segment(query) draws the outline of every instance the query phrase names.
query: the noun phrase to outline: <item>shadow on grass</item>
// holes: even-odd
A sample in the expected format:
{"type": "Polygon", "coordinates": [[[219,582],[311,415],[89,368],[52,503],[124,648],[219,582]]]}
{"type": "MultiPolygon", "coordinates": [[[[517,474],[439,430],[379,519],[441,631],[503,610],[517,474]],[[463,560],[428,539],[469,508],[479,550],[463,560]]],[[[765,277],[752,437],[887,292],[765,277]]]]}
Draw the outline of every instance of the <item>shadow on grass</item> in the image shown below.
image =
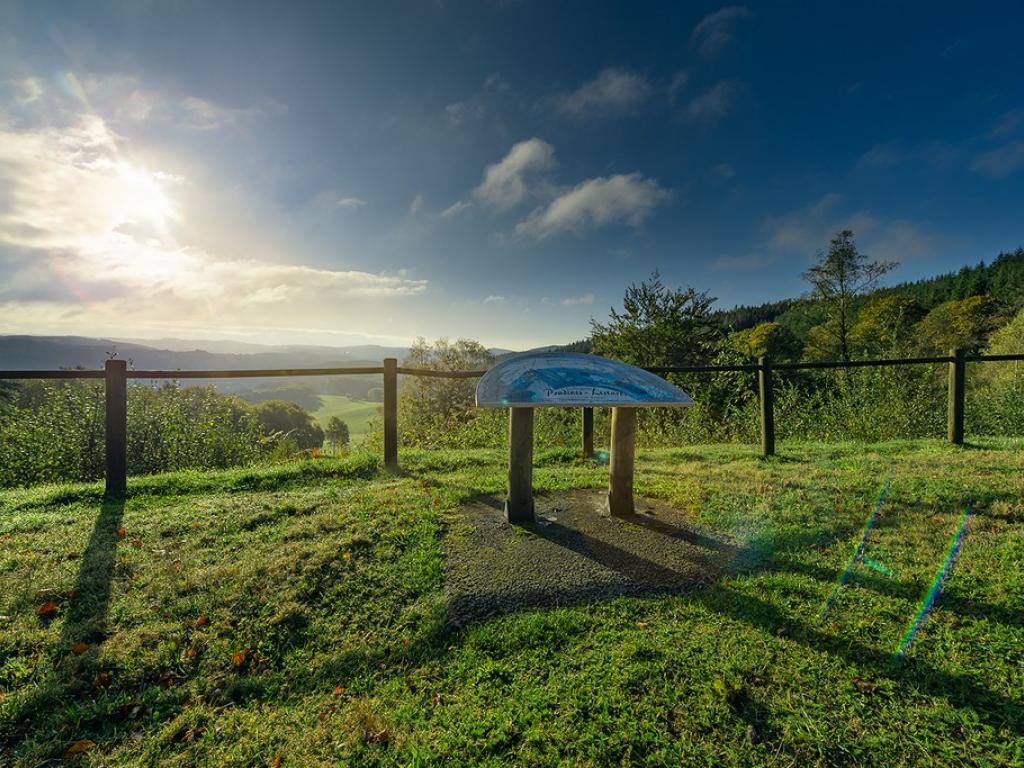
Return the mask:
{"type": "Polygon", "coordinates": [[[5,722],[5,740],[12,745],[58,713],[72,701],[86,696],[91,692],[95,669],[95,653],[91,650],[79,657],[69,651],[74,644],[83,643],[95,648],[107,638],[107,619],[116,567],[119,536],[124,507],[124,500],[108,498],[103,500],[89,539],[82,554],[74,588],[63,612],[63,622],[59,640],[53,649],[53,671],[22,704],[16,714],[5,722]]]}
{"type": "MultiPolygon", "coordinates": [[[[745,623],[754,628],[773,635],[783,630],[791,641],[816,651],[838,655],[851,664],[869,666],[875,674],[931,695],[944,698],[954,707],[974,711],[982,721],[994,728],[1005,728],[1024,735],[1024,705],[1019,701],[991,691],[965,675],[941,670],[915,658],[897,659],[893,654],[844,637],[834,637],[805,623],[796,621],[770,602],[749,596],[719,583],[704,591],[688,590],[689,599],[724,617],[745,623]]],[[[558,535],[549,538],[632,579],[642,579],[664,584],[679,576],[675,572],[604,542],[596,543],[578,535],[570,536],[558,535]]],[[[919,599],[921,585],[882,581],[868,576],[868,584],[881,591],[909,599],[919,599]]],[[[970,614],[1005,619],[1011,618],[994,609],[954,597],[947,601],[944,594],[944,607],[970,614]]],[[[806,574],[828,585],[836,575],[824,570],[777,562],[768,566],[768,570],[792,571],[806,574]]],[[[574,603],[573,596],[565,594],[559,604],[574,603]]],[[[760,721],[755,727],[763,730],[765,723],[760,721]]],[[[1013,623],[1020,624],[1019,615],[1013,623]]]]}
{"type": "Polygon", "coordinates": [[[88,542],[82,555],[73,593],[66,610],[61,635],[61,648],[77,643],[100,644],[107,638],[106,622],[116,563],[116,552],[119,540],[118,531],[121,526],[124,504],[121,499],[104,499],[88,542]]]}

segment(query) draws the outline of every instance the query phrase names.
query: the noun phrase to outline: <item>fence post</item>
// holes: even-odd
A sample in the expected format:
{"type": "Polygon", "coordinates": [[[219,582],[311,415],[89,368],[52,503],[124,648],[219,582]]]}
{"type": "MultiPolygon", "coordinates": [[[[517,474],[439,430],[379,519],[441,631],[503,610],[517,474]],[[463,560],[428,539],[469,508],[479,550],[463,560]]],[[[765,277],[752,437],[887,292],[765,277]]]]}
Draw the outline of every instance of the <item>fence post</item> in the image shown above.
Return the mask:
{"type": "Polygon", "coordinates": [[[774,401],[773,397],[772,368],[770,359],[766,357],[759,357],[759,393],[761,413],[761,447],[763,456],[768,457],[775,454],[774,401]]]}
{"type": "Polygon", "coordinates": [[[105,443],[106,461],[105,490],[106,496],[114,498],[124,498],[126,493],[127,471],[126,453],[127,449],[126,429],[127,413],[127,365],[125,360],[109,359],[105,363],[105,443]]]}
{"type": "Polygon", "coordinates": [[[959,348],[949,351],[953,359],[949,364],[948,381],[948,438],[954,445],[963,445],[964,441],[965,385],[966,376],[965,351],[959,348]]]}
{"type": "Polygon", "coordinates": [[[584,407],[582,417],[582,429],[583,457],[587,459],[591,458],[594,453],[593,433],[594,411],[592,407],[584,407]]]}
{"type": "Polygon", "coordinates": [[[383,362],[384,426],[384,459],[386,468],[393,470],[398,469],[398,441],[397,418],[397,358],[385,358],[383,362]]]}

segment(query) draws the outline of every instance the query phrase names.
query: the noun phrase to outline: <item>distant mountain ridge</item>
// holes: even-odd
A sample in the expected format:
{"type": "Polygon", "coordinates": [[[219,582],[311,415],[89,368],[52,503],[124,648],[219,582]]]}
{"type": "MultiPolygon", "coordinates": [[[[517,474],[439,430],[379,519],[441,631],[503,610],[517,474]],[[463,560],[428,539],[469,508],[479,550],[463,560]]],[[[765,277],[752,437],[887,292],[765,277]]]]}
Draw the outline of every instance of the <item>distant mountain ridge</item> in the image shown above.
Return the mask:
{"type": "MultiPolygon", "coordinates": [[[[106,359],[113,356],[130,361],[133,368],[141,370],[246,370],[266,368],[357,367],[379,366],[387,356],[404,360],[410,352],[409,347],[374,345],[357,345],[341,347],[310,345],[267,345],[227,340],[194,340],[171,338],[153,340],[117,339],[71,336],[0,335],[0,369],[19,370],[79,368],[86,369],[101,369],[106,359]]],[[[508,349],[492,348],[488,352],[498,358],[515,353],[508,349]]]]}

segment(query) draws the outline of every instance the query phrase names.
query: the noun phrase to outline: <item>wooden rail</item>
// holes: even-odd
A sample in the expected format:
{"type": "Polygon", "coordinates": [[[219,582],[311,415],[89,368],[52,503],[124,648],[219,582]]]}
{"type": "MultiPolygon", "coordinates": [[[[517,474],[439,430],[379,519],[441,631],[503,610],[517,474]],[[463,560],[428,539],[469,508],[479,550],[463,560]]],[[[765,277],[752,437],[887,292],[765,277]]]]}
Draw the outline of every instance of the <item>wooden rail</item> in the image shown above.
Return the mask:
{"type": "MultiPolygon", "coordinates": [[[[114,497],[124,497],[127,484],[127,379],[191,379],[366,375],[382,375],[384,386],[384,464],[393,471],[398,465],[397,375],[404,375],[435,378],[462,379],[479,378],[485,370],[442,371],[430,369],[399,367],[395,358],[386,358],[381,366],[324,368],[210,370],[128,370],[125,360],[107,360],[103,370],[0,370],[0,380],[103,379],[105,388],[106,493],[114,497]]],[[[775,371],[787,371],[932,364],[948,364],[948,440],[960,446],[964,442],[966,363],[1024,361],[1024,354],[968,355],[962,350],[952,350],[948,356],[841,361],[817,361],[777,363],[762,357],[757,363],[719,366],[653,366],[645,369],[656,374],[689,374],[735,372],[758,374],[762,455],[767,457],[775,454],[774,396],[773,375],[775,371]]],[[[593,408],[585,408],[582,437],[584,456],[593,454],[593,408]]]]}

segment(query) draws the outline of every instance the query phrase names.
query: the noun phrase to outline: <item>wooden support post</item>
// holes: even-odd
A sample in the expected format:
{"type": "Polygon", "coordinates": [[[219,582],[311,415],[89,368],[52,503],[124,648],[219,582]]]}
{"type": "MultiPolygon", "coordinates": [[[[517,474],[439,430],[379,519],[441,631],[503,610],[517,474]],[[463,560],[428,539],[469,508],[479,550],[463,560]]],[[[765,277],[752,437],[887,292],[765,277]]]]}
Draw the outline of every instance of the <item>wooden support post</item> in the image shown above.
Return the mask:
{"type": "Polygon", "coordinates": [[[106,460],[105,491],[107,497],[123,499],[126,493],[127,477],[127,437],[126,433],[127,411],[127,365],[125,360],[110,359],[105,362],[105,444],[106,460]]]}
{"type": "Polygon", "coordinates": [[[509,446],[508,495],[505,505],[505,516],[509,523],[532,523],[534,519],[534,507],[532,485],[533,430],[534,414],[533,408],[511,408],[509,423],[509,446]]]}
{"type": "Polygon", "coordinates": [[[954,445],[963,445],[964,441],[966,366],[965,361],[965,351],[961,349],[954,349],[949,353],[954,359],[949,363],[948,382],[948,438],[954,445]]]}
{"type": "Polygon", "coordinates": [[[383,362],[384,371],[383,376],[383,387],[384,403],[383,407],[384,437],[384,457],[385,467],[390,470],[398,470],[398,438],[397,415],[397,358],[385,358],[383,362]]]}
{"type": "Polygon", "coordinates": [[[594,450],[593,432],[594,430],[594,408],[585,406],[582,410],[582,430],[583,458],[588,459],[593,458],[594,450]]]}
{"type": "Polygon", "coordinates": [[[611,428],[611,448],[609,489],[607,503],[608,512],[615,517],[629,517],[635,513],[633,494],[635,448],[637,409],[632,407],[614,407],[612,411],[611,428]]]}
{"type": "Polygon", "coordinates": [[[772,368],[770,359],[762,356],[759,360],[759,394],[761,414],[761,444],[762,456],[766,458],[775,455],[774,397],[773,393],[772,368]]]}

